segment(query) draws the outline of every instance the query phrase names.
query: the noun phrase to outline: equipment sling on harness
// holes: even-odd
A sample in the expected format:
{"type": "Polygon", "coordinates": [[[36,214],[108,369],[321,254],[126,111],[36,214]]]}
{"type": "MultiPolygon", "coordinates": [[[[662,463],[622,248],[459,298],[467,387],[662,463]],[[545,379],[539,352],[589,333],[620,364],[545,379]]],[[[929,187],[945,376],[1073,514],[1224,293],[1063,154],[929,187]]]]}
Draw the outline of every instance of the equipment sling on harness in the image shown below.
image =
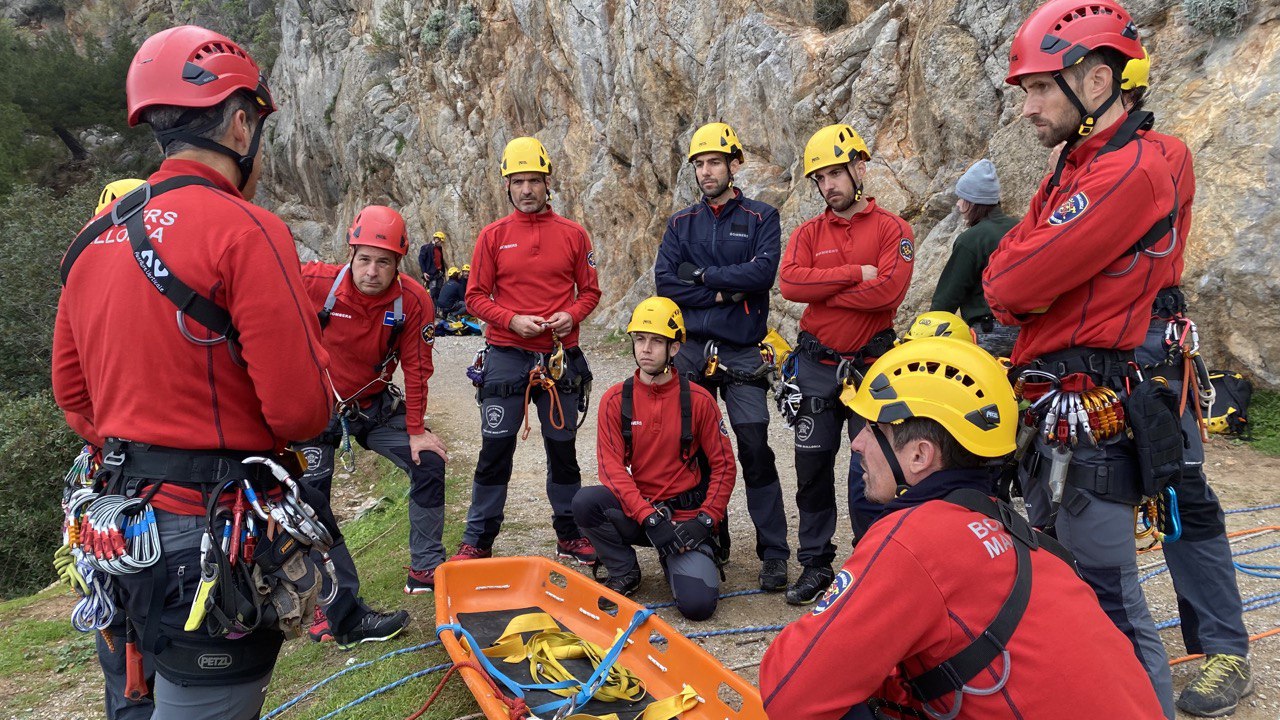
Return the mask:
{"type": "Polygon", "coordinates": [[[1000,691],[1008,680],[1011,670],[1008,646],[1027,607],[1031,592],[1032,579],[1031,550],[1045,549],[1076,569],[1072,554],[1054,539],[1034,529],[1008,504],[994,500],[980,491],[966,488],[952,491],[943,500],[997,521],[1002,524],[1014,542],[1016,569],[1012,588],[994,619],[962,650],[930,670],[913,677],[903,668],[906,684],[913,696],[923,704],[925,712],[937,720],[949,720],[959,714],[964,694],[989,695],[1000,691]],[[999,681],[990,687],[976,689],[968,684],[999,658],[1003,658],[999,681]],[[953,703],[949,711],[938,712],[928,704],[949,694],[953,694],[953,703]]]}
{"type": "Polygon", "coordinates": [[[215,345],[226,341],[235,363],[244,366],[236,348],[238,333],[228,312],[210,299],[200,294],[176,276],[163,261],[150,241],[144,221],[145,210],[152,199],[169,191],[191,186],[202,186],[217,189],[211,181],[197,176],[178,176],[155,184],[144,183],[118,200],[109,213],[97,218],[81,231],[65,254],[60,267],[62,284],[65,288],[72,267],[82,252],[102,234],[113,227],[125,226],[136,263],[150,283],[177,308],[176,318],[179,331],[189,341],[199,345],[215,345]],[[187,315],[214,334],[214,338],[200,339],[191,334],[185,322],[187,315]]]}
{"type": "MultiPolygon", "coordinates": [[[[681,461],[687,463],[693,458],[694,437],[692,427],[692,414],[690,381],[683,375],[678,375],[680,386],[679,394],[681,419],[680,452],[681,461]]],[[[621,397],[620,427],[624,445],[624,465],[630,467],[633,455],[633,445],[632,422],[634,418],[634,377],[624,380],[621,397]]]]}

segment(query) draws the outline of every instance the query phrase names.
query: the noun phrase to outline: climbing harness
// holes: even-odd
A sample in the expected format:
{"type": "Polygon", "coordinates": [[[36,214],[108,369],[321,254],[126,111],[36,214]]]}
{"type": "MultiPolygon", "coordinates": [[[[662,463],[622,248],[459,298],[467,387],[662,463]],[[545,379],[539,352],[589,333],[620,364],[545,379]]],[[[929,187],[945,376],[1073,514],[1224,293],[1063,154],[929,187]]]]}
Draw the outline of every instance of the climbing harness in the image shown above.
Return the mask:
{"type": "MultiPolygon", "coordinates": [[[[680,457],[682,462],[687,464],[695,460],[694,449],[695,438],[693,433],[692,416],[691,381],[683,375],[679,375],[680,429],[680,457]]],[[[623,465],[630,468],[632,464],[634,446],[632,424],[634,420],[634,377],[624,380],[621,393],[620,422],[620,430],[624,445],[623,465]]]]}

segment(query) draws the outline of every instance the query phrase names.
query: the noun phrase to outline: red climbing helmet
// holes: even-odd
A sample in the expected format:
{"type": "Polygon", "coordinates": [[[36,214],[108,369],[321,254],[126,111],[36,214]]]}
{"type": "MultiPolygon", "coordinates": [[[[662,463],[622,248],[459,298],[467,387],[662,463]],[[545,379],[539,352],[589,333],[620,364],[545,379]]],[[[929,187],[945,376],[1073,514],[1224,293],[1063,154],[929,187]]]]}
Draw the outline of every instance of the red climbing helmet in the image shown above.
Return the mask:
{"type": "Polygon", "coordinates": [[[1144,55],[1137,31],[1128,12],[1112,0],[1050,0],[1032,12],[1017,31],[1010,50],[1007,84],[1019,85],[1022,77],[1036,73],[1060,71],[1075,64],[1091,51],[1106,47],[1112,48],[1128,58],[1140,58],[1144,55]]]}
{"type": "Polygon", "coordinates": [[[196,108],[214,107],[237,91],[245,91],[256,103],[264,116],[277,109],[257,64],[240,46],[223,35],[197,26],[185,25],[164,30],[148,38],[139,49],[130,64],[126,80],[128,123],[131,127],[140,123],[143,110],[160,105],[196,108]]]}
{"type": "Polygon", "coordinates": [[[405,222],[400,213],[390,207],[379,205],[372,205],[365,208],[358,213],[348,232],[348,244],[352,246],[369,246],[385,249],[403,256],[407,254],[408,246],[405,222]]]}

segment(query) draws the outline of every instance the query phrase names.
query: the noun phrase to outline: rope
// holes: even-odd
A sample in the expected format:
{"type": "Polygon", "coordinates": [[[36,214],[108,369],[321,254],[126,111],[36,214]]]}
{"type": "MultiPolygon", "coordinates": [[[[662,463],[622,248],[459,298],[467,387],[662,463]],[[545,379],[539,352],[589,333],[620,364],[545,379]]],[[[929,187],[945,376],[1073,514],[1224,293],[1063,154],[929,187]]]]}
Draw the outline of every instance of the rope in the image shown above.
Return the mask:
{"type": "MultiPolygon", "coordinates": [[[[1248,638],[1250,643],[1275,635],[1280,634],[1280,625],[1270,630],[1253,635],[1248,638]]],[[[1205,657],[1203,653],[1198,654],[1192,654],[1173,659],[1169,663],[1170,667],[1176,665],[1205,657]]]]}
{"type": "Polygon", "coordinates": [[[1280,508],[1280,503],[1276,503],[1254,507],[1250,507],[1227,510],[1224,511],[1224,514],[1229,515],[1243,513],[1248,513],[1268,510],[1280,508]]]}
{"type": "MultiPolygon", "coordinates": [[[[1255,553],[1273,549],[1280,548],[1280,543],[1274,543],[1256,548],[1249,548],[1231,553],[1231,557],[1236,557],[1255,553]]],[[[1140,577],[1139,582],[1143,583],[1157,576],[1169,571],[1168,566],[1163,567],[1152,571],[1140,577]]]]}
{"type": "MultiPolygon", "coordinates": [[[[718,600],[736,597],[763,594],[765,591],[758,589],[750,589],[722,594],[718,596],[718,600]]],[[[672,602],[654,603],[646,604],[645,607],[649,609],[662,609],[676,606],[677,602],[671,601],[672,602]]]]}
{"type": "Polygon", "coordinates": [[[450,667],[453,663],[443,663],[411,674],[399,680],[379,688],[344,705],[325,715],[321,716],[318,720],[328,720],[347,710],[357,706],[371,699],[403,685],[413,680],[433,673],[442,671],[450,667]]]}
{"type": "Polygon", "coordinates": [[[526,440],[531,430],[529,419],[529,411],[531,394],[535,386],[544,390],[550,398],[549,420],[554,429],[561,430],[565,429],[565,419],[556,384],[546,373],[543,365],[537,364],[529,371],[528,382],[525,389],[524,406],[524,422],[521,440],[526,440]]]}
{"type": "MultiPolygon", "coordinates": [[[[1280,604],[1280,592],[1273,592],[1246,598],[1242,601],[1243,605],[1242,610],[1243,613],[1251,612],[1275,605],[1280,604]]],[[[1181,622],[1181,618],[1177,617],[1155,624],[1156,630],[1162,630],[1180,626],[1181,622]]]]}
{"type": "Polygon", "coordinates": [[[518,698],[512,699],[505,696],[499,689],[490,676],[474,663],[470,661],[464,661],[451,666],[437,686],[434,692],[419,710],[405,719],[408,720],[419,720],[440,695],[449,679],[461,668],[466,667],[475,671],[486,680],[493,692],[494,696],[507,706],[509,720],[521,720],[529,716],[529,709],[523,700],[518,698]]]}
{"type": "Polygon", "coordinates": [[[389,652],[375,659],[352,665],[341,670],[331,675],[310,687],[297,696],[274,709],[262,717],[262,720],[269,720],[282,714],[326,685],[347,674],[372,665],[383,660],[408,653],[426,649],[440,645],[438,639],[429,642],[389,652]]]}

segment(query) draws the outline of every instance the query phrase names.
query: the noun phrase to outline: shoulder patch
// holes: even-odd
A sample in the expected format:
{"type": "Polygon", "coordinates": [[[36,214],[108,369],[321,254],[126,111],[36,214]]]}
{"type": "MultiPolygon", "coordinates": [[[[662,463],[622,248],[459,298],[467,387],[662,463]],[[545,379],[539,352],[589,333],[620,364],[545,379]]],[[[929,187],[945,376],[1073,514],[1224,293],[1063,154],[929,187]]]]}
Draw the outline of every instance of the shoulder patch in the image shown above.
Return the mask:
{"type": "Polygon", "coordinates": [[[723,436],[728,437],[729,433],[723,418],[721,418],[718,423],[719,431],[723,436]]]}
{"type": "Polygon", "coordinates": [[[1090,205],[1090,201],[1085,192],[1080,191],[1061,204],[1050,216],[1048,223],[1055,226],[1063,225],[1077,218],[1085,212],[1090,205]]]}
{"type": "Polygon", "coordinates": [[[904,237],[900,240],[899,249],[899,253],[903,260],[909,263],[913,261],[914,257],[914,247],[912,241],[908,238],[904,237]]]}
{"type": "Polygon", "coordinates": [[[597,266],[594,259],[594,251],[592,250],[588,252],[586,258],[588,265],[593,268],[597,266]]]}
{"type": "Polygon", "coordinates": [[[433,345],[436,337],[436,329],[434,323],[422,327],[421,336],[424,342],[429,345],[433,345]]]}
{"type": "Polygon", "coordinates": [[[829,609],[840,596],[844,592],[853,584],[853,575],[846,569],[842,569],[835,577],[831,584],[824,594],[819,600],[812,611],[811,615],[819,615],[829,609]]]}

